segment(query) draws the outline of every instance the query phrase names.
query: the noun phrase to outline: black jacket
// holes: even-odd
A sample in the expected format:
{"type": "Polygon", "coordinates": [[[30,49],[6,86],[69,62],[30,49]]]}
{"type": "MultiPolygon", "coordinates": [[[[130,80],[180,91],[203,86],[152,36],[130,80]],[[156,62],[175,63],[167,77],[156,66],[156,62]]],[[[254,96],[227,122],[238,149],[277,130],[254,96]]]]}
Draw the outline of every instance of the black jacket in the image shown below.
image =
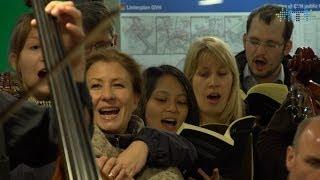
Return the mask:
{"type": "MultiPolygon", "coordinates": [[[[137,116],[133,115],[130,120],[126,132],[122,134],[112,134],[104,132],[104,138],[108,140],[114,147],[121,149],[125,149],[135,140],[140,140],[146,143],[149,149],[149,153],[147,163],[148,167],[174,167],[178,166],[182,171],[191,167],[192,164],[196,161],[197,157],[197,152],[194,146],[185,138],[174,133],[167,132],[152,128],[145,127],[142,119],[137,116]]],[[[93,141],[93,146],[99,142],[97,141],[93,141]]],[[[100,128],[96,126],[95,128],[100,128]]]]}
{"type": "MultiPolygon", "coordinates": [[[[57,154],[58,132],[54,114],[52,108],[44,108],[27,101],[24,101],[21,107],[11,115],[4,125],[6,149],[10,160],[10,169],[14,168],[18,165],[23,163],[31,167],[40,167],[56,160],[57,154]]],[[[89,93],[84,83],[77,83],[78,88],[82,105],[89,109],[92,107],[89,93]]],[[[5,110],[6,107],[18,99],[9,94],[0,91],[0,111],[5,110]]]]}

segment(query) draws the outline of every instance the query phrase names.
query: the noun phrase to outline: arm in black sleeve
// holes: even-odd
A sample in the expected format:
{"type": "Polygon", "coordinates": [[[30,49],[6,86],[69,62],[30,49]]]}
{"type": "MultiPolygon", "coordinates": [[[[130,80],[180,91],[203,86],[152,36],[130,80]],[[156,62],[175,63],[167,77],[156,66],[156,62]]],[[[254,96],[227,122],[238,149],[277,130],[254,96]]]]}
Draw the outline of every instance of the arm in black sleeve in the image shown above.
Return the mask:
{"type": "MultiPolygon", "coordinates": [[[[4,125],[6,147],[8,155],[10,159],[11,170],[21,163],[24,163],[32,167],[38,167],[55,161],[57,154],[57,142],[58,132],[54,113],[52,108],[43,108],[29,102],[25,101],[19,109],[11,115],[4,125]]],[[[77,83],[77,87],[80,95],[80,100],[88,115],[86,119],[87,123],[85,124],[92,128],[92,110],[91,99],[84,83],[77,83]]],[[[0,93],[0,110],[5,109],[10,104],[16,101],[17,99],[7,94],[0,93]]]]}
{"type": "Polygon", "coordinates": [[[276,111],[271,120],[267,128],[261,132],[258,138],[257,148],[258,162],[259,166],[261,169],[260,173],[261,178],[266,179],[281,179],[285,180],[288,173],[286,167],[285,160],[286,162],[286,154],[287,148],[292,142],[293,137],[296,130],[297,126],[292,120],[290,114],[286,110],[284,105],[282,105],[279,110],[276,111]]]}
{"type": "MultiPolygon", "coordinates": [[[[21,107],[11,115],[4,125],[5,138],[7,151],[10,161],[11,170],[12,169],[21,163],[24,163],[31,166],[36,167],[46,164],[55,160],[56,154],[57,149],[55,144],[49,138],[49,133],[48,129],[51,123],[49,119],[50,113],[48,109],[42,108],[29,102],[25,101],[21,107]]],[[[1,94],[1,105],[0,109],[5,109],[6,105],[8,105],[18,100],[7,94],[1,94]]]]}
{"type": "Polygon", "coordinates": [[[197,152],[194,146],[187,140],[185,138],[174,133],[165,132],[150,128],[143,128],[137,136],[135,140],[140,140],[146,143],[149,149],[148,162],[147,160],[148,165],[158,167],[178,166],[183,169],[190,167],[194,163],[197,158],[197,152]]]}

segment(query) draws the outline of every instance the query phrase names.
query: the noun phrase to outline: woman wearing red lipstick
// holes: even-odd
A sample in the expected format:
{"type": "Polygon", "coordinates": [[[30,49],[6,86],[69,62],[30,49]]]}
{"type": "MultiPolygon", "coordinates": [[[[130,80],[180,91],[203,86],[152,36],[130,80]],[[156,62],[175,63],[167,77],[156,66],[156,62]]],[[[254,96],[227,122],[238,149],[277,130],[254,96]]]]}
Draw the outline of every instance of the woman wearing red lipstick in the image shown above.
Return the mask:
{"type": "Polygon", "coordinates": [[[192,43],[188,51],[184,68],[184,72],[190,81],[192,85],[200,111],[200,125],[204,125],[210,123],[217,123],[229,125],[234,120],[243,116],[244,114],[244,105],[243,100],[241,97],[241,92],[239,82],[239,74],[234,57],[228,45],[218,38],[216,37],[203,37],[192,43]]]}
{"type": "Polygon", "coordinates": [[[172,66],[168,65],[162,65],[158,67],[151,67],[147,69],[143,72],[143,90],[137,112],[138,112],[139,116],[143,118],[148,126],[154,128],[167,131],[176,132],[183,122],[195,125],[199,125],[199,112],[196,100],[190,83],[183,73],[178,69],[172,66]]]}

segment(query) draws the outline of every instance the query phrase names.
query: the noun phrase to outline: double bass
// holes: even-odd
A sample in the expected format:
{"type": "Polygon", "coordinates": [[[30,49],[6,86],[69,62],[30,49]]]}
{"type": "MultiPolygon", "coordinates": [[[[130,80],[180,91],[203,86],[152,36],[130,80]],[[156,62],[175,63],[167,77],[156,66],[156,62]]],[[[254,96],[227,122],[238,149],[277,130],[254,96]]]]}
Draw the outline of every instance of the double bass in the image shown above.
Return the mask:
{"type": "MultiPolygon", "coordinates": [[[[62,179],[94,180],[101,179],[98,168],[95,161],[89,135],[84,123],[84,114],[80,100],[80,96],[75,83],[72,77],[71,68],[67,65],[61,68],[56,72],[49,75],[50,91],[53,101],[53,107],[56,114],[59,133],[60,148],[63,155],[64,176],[57,176],[62,179]]],[[[39,34],[46,68],[49,73],[55,69],[55,68],[66,56],[62,42],[60,30],[53,17],[45,13],[44,8],[50,2],[47,0],[31,0],[31,4],[33,8],[35,17],[37,21],[38,32],[39,34]]]]}
{"type": "Polygon", "coordinates": [[[292,60],[288,64],[291,75],[291,86],[289,90],[289,100],[288,104],[287,109],[290,113],[294,122],[298,123],[306,118],[315,116],[320,114],[320,85],[312,80],[315,76],[316,77],[320,76],[320,59],[315,55],[313,50],[310,47],[306,48],[297,48],[292,60]]]}

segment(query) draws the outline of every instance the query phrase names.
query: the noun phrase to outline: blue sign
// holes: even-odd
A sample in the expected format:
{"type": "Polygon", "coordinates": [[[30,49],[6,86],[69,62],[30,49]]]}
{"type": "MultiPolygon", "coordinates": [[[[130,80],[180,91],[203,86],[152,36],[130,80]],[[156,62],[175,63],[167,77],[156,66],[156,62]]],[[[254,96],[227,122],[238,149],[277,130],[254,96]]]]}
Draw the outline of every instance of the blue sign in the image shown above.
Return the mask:
{"type": "Polygon", "coordinates": [[[128,13],[187,13],[216,12],[249,12],[263,4],[270,3],[274,3],[283,5],[292,11],[297,11],[310,10],[315,11],[320,10],[320,0],[224,0],[223,3],[219,4],[203,6],[199,5],[199,0],[121,0],[121,4],[122,4],[124,8],[123,12],[128,13]]]}

